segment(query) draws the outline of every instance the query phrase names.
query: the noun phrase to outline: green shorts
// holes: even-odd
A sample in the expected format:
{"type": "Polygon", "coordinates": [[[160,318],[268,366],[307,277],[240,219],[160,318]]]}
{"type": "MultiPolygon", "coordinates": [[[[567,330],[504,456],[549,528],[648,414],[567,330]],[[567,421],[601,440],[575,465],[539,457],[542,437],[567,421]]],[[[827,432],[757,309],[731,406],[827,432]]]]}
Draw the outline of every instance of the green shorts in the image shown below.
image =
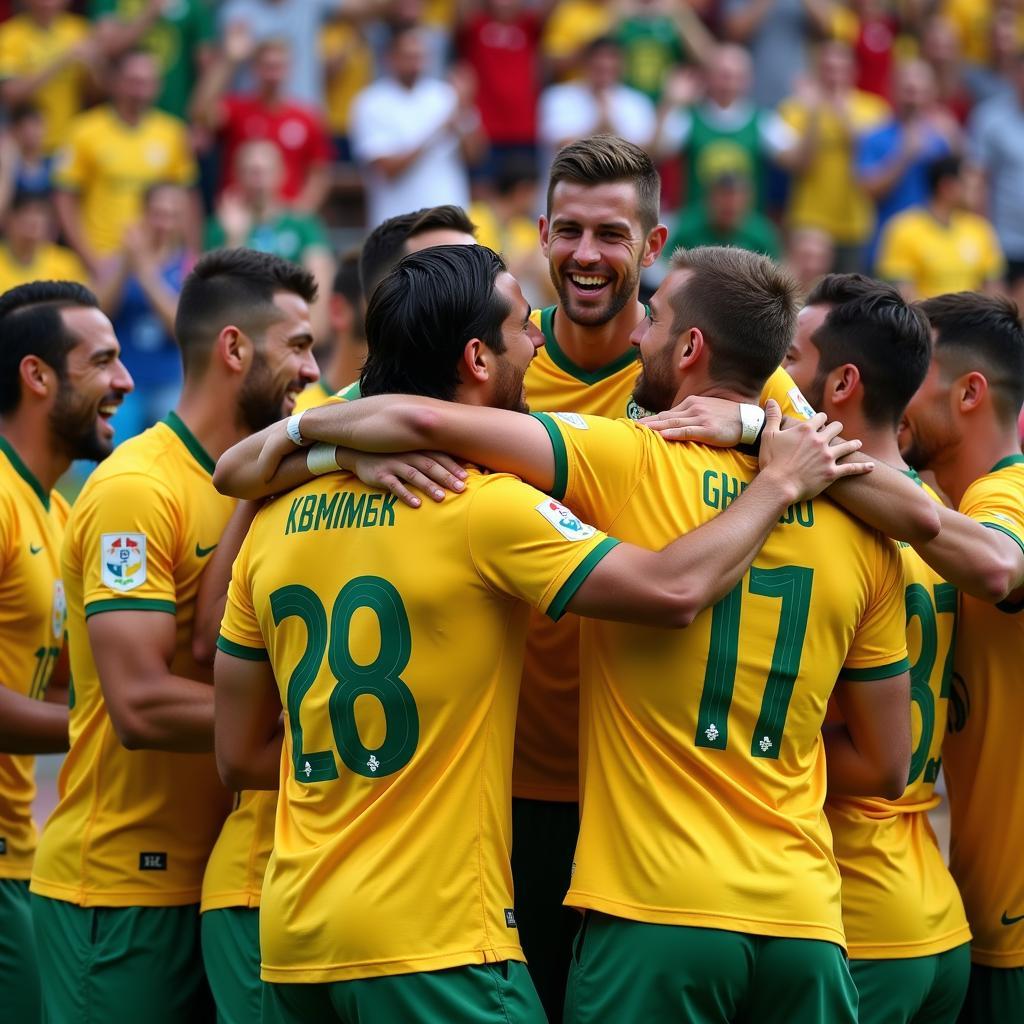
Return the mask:
{"type": "Polygon", "coordinates": [[[767,937],[703,928],[641,923],[588,911],[577,938],[567,992],[565,1020],[568,1024],[726,1024],[737,1021],[755,1024],[857,1024],[857,995],[842,948],[826,941],[767,937]]]}
{"type": "Polygon", "coordinates": [[[442,970],[319,984],[290,984],[264,983],[262,1024],[408,1024],[545,1024],[546,1018],[525,964],[513,960],[494,964],[472,965],[442,970]]]}
{"type": "Polygon", "coordinates": [[[192,1024],[213,1020],[213,1007],[201,962],[198,905],[174,907],[81,907],[75,904],[33,894],[31,900],[39,959],[46,1024],[108,1024],[112,1021],[142,1021],[146,1024],[192,1024]]]}
{"type": "Polygon", "coordinates": [[[580,924],[580,913],[562,905],[569,886],[579,827],[579,805],[575,803],[512,799],[512,868],[515,912],[520,941],[542,1004],[552,1024],[561,1022],[573,941],[580,924]]]}
{"type": "Polygon", "coordinates": [[[216,1005],[218,1024],[249,1024],[260,1020],[263,984],[260,979],[259,908],[232,907],[206,911],[201,916],[202,955],[208,981],[216,1005]]]}
{"type": "Polygon", "coordinates": [[[42,1006],[36,948],[27,880],[0,879],[0,986],[5,1017],[8,1013],[10,1020],[35,1024],[42,1020],[42,1006]]]}
{"type": "Polygon", "coordinates": [[[1024,1021],[1024,967],[1010,968],[994,968],[972,963],[967,994],[959,1019],[960,1024],[998,1024],[1024,1021]]]}
{"type": "Polygon", "coordinates": [[[859,996],[859,1024],[955,1024],[966,994],[970,972],[970,944],[966,943],[947,951],[930,956],[900,959],[868,960],[851,960],[849,965],[859,996]]]}

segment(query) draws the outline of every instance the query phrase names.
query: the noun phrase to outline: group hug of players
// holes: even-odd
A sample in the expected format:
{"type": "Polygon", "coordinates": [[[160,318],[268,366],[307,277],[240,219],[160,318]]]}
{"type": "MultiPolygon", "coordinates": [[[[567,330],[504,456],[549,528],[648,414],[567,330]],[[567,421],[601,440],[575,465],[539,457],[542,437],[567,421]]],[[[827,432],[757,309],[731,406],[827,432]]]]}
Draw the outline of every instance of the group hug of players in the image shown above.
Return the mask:
{"type": "Polygon", "coordinates": [[[1024,326],[1010,301],[966,293],[908,305],[892,287],[857,275],[827,276],[800,305],[794,283],[771,259],[728,248],[681,251],[647,307],[638,302],[639,272],[662,254],[658,176],[646,155],[623,140],[599,137],[567,146],[555,160],[540,234],[560,303],[533,313],[500,258],[431,210],[381,226],[364,250],[368,355],[359,382],[332,400],[316,390],[309,311],[316,285],[302,268],[246,249],[207,254],[184,283],[176,320],[186,379],[176,411],[112,453],[116,407],[132,385],[109,322],[85,288],[39,281],[0,296],[0,973],[0,1018],[14,1022],[344,1022],[350,1024],[537,1022],[1024,1022],[1023,744],[1024,468],[1016,422],[1024,397],[1024,326]],[[37,841],[31,818],[34,753],[67,749],[56,808],[37,841]],[[941,765],[949,790],[953,841],[948,869],[927,820],[941,765]],[[101,459],[71,510],[52,487],[73,458],[101,459]]]}

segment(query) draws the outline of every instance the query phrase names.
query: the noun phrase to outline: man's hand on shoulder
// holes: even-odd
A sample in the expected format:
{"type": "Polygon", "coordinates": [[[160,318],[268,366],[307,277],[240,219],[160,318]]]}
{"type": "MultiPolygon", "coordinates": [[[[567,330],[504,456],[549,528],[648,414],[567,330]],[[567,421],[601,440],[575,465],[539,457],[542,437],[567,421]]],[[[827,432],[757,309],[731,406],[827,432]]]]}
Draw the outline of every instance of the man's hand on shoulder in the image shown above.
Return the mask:
{"type": "Polygon", "coordinates": [[[759,463],[762,477],[769,473],[774,483],[790,496],[791,502],[806,500],[815,496],[839,479],[871,472],[875,464],[866,460],[840,464],[840,460],[860,449],[862,443],[856,439],[834,443],[842,431],[842,423],[835,421],[829,423],[824,413],[817,414],[809,421],[797,421],[784,428],[781,423],[781,410],[776,402],[770,399],[766,406],[766,420],[760,443],[759,463]]]}
{"type": "Polygon", "coordinates": [[[642,418],[638,422],[658,432],[667,440],[697,442],[720,447],[732,447],[740,443],[742,436],[742,423],[739,403],[724,399],[701,396],[689,396],[674,408],[658,414],[642,418]]]}

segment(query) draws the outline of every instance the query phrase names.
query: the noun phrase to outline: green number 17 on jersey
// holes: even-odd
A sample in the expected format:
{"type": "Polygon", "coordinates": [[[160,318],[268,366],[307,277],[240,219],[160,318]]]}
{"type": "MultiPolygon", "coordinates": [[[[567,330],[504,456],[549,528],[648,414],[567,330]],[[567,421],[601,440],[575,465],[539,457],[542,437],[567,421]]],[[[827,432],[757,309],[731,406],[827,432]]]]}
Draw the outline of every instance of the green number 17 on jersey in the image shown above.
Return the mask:
{"type": "MultiPolygon", "coordinates": [[[[757,758],[778,759],[795,681],[799,671],[811,597],[813,569],[799,566],[784,566],[772,569],[751,566],[748,577],[749,594],[781,600],[779,625],[761,707],[751,744],[751,755],[757,758]]],[[[696,746],[724,750],[728,741],[728,721],[735,683],[740,637],[740,620],[743,580],[713,607],[709,651],[695,736],[696,746]]]]}

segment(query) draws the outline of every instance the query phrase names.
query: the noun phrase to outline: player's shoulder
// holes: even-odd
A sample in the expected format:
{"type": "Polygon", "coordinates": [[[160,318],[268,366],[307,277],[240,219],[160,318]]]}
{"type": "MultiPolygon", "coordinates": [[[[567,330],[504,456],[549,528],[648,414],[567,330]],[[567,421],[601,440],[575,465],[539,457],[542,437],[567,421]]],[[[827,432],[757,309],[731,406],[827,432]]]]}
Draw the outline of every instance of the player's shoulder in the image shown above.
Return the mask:
{"type": "Polygon", "coordinates": [[[960,504],[961,511],[971,508],[980,501],[997,497],[1008,497],[1024,500],[1024,454],[1010,456],[1001,460],[986,474],[973,481],[965,491],[960,504]]]}
{"type": "Polygon", "coordinates": [[[172,496],[177,492],[175,466],[177,455],[174,435],[164,423],[160,423],[121,443],[90,475],[74,507],[84,506],[112,488],[125,489],[140,488],[163,492],[172,496]]]}

